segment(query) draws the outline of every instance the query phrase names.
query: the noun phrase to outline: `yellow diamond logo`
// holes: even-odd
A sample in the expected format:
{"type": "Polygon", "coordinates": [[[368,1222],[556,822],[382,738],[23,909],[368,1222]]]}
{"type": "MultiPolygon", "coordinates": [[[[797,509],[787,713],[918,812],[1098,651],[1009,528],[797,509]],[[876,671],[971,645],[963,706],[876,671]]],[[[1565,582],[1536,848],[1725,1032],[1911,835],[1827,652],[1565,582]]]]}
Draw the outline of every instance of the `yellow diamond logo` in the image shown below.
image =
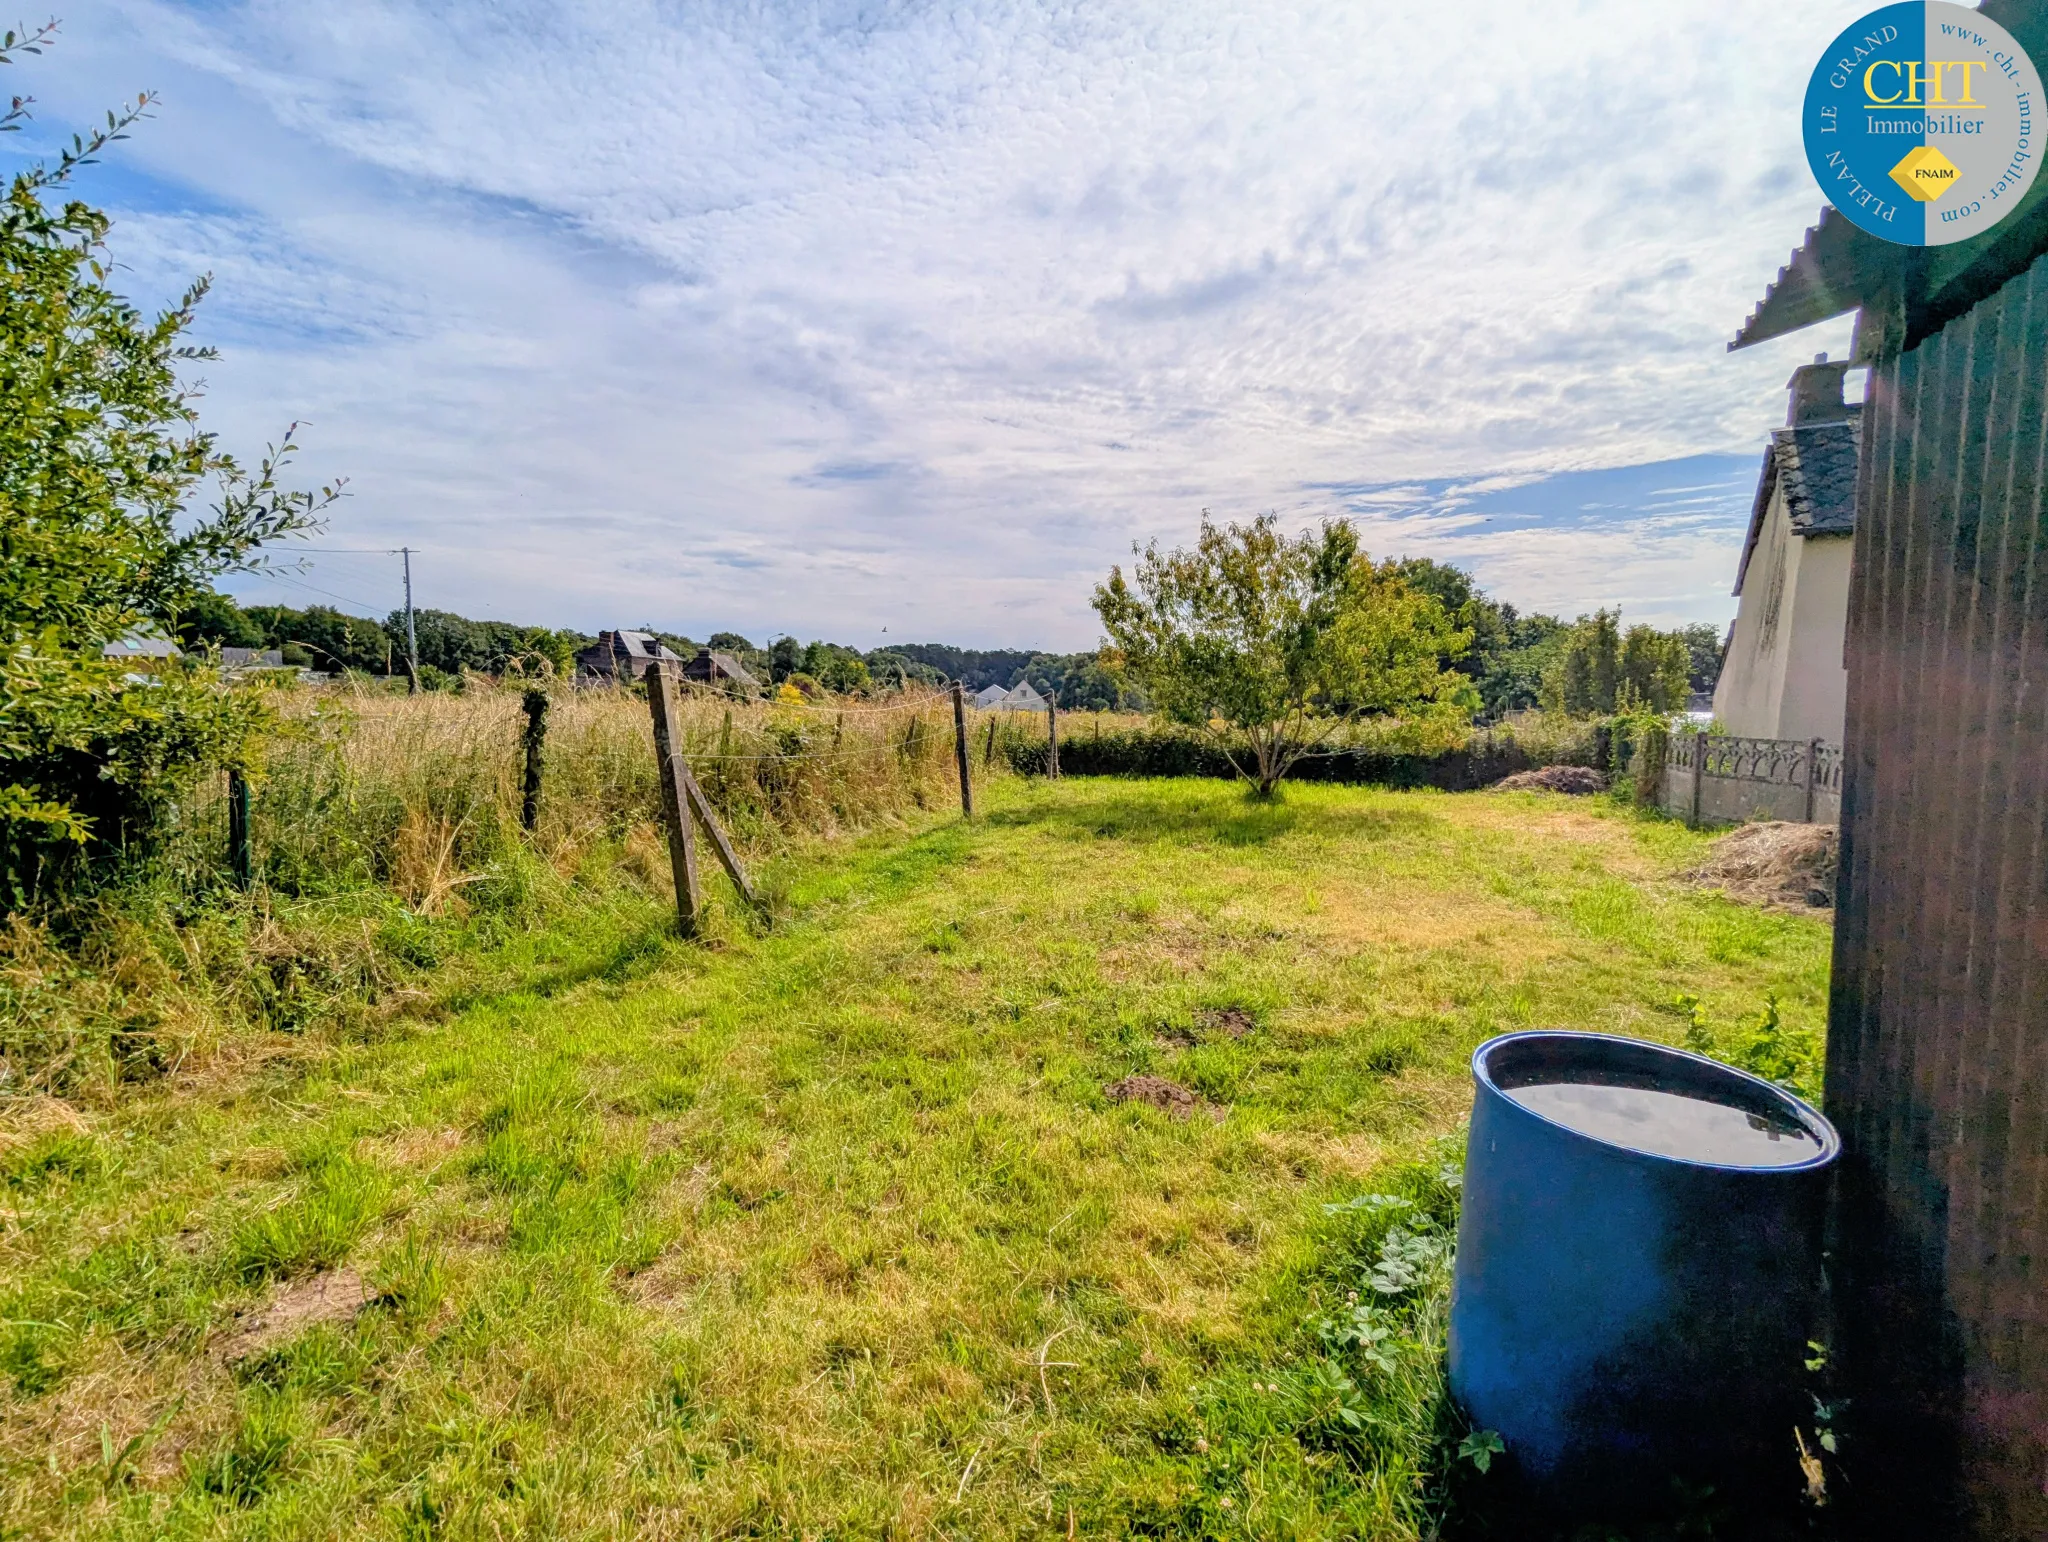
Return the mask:
{"type": "Polygon", "coordinates": [[[1892,168],[1890,175],[1913,198],[1924,203],[1939,199],[1955,185],[1959,175],[1956,166],[1934,146],[1922,145],[1911,150],[1892,168]]]}

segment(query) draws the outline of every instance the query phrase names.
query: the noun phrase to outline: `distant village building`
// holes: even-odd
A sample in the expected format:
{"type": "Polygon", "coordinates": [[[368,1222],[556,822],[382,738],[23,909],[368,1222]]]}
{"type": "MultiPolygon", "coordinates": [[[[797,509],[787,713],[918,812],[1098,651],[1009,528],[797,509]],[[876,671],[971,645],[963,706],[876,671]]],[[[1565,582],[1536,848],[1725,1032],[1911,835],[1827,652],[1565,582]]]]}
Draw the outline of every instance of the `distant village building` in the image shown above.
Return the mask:
{"type": "Polygon", "coordinates": [[[281,649],[255,649],[223,645],[219,651],[221,668],[227,673],[238,673],[251,670],[280,669],[285,666],[281,649]]]}
{"type": "Polygon", "coordinates": [[[1791,375],[1788,425],[1772,432],[1733,591],[1741,599],[1713,700],[1714,717],[1733,735],[1760,738],[1842,742],[1848,677],[1844,649],[1861,425],[1860,408],[1843,399],[1844,363],[1827,363],[1824,355],[1791,375]]]}
{"type": "Polygon", "coordinates": [[[575,676],[578,681],[589,683],[609,683],[617,680],[638,681],[655,662],[683,664],[679,656],[647,632],[617,630],[600,632],[596,642],[576,653],[575,676]]]}
{"type": "Polygon", "coordinates": [[[172,639],[152,629],[140,628],[122,638],[102,645],[103,658],[130,664],[129,679],[143,679],[182,655],[182,651],[172,639]]]}
{"type": "Polygon", "coordinates": [[[683,664],[682,675],[686,680],[714,687],[734,687],[748,694],[757,694],[760,690],[759,682],[729,653],[713,651],[703,646],[693,658],[683,664]]]}
{"type": "Polygon", "coordinates": [[[1007,690],[996,686],[989,687],[975,697],[977,706],[990,710],[1043,713],[1047,710],[1048,702],[1028,681],[1020,681],[1016,686],[1007,690]],[[995,693],[993,699],[989,699],[991,692],[995,693]]]}

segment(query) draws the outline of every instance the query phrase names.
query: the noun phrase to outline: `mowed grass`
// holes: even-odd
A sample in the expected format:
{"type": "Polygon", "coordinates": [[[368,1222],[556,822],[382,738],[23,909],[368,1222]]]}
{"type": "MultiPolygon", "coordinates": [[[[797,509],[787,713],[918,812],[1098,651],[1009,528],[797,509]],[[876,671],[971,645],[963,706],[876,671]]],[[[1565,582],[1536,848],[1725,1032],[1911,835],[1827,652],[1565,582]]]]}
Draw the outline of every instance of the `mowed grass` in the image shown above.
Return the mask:
{"type": "Polygon", "coordinates": [[[1340,1440],[1309,1440],[1313,1322],[1340,1302],[1359,1237],[1324,1207],[1374,1190],[1460,1129],[1471,1048],[1495,1032],[1548,1025],[1679,1039],[1681,991],[1731,1021],[1776,994],[1795,1025],[1823,1016],[1829,936],[1821,921],[1748,910],[1672,882],[1704,840],[1678,827],[1548,795],[1396,793],[1305,785],[1262,807],[1222,783],[1077,781],[996,786],[985,815],[851,846],[797,877],[786,918],[764,936],[728,923],[713,947],[676,942],[648,902],[595,903],[581,923],[504,951],[499,982],[372,1042],[314,1047],[222,1084],[172,1084],[92,1120],[46,1106],[8,1148],[0,1263],[0,1514],[8,1535],[161,1537],[1412,1536],[1422,1473],[1374,1468],[1340,1440]],[[1185,1084],[1209,1105],[1185,1120],[1105,1096],[1106,1085],[1141,1071],[1185,1084]]]}

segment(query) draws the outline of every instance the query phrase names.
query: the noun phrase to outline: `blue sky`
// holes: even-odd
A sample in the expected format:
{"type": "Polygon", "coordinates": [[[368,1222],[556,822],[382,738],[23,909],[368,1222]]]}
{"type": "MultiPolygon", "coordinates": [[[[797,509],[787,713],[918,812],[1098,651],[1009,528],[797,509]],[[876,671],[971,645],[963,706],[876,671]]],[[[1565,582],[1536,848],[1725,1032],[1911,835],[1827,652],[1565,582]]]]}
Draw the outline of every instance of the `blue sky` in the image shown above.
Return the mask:
{"type": "MultiPolygon", "coordinates": [[[[1731,356],[1722,347],[1821,206],[1798,143],[1797,109],[1811,62],[1860,5],[1379,3],[829,4],[208,4],[99,0],[66,10],[61,45],[12,71],[38,118],[10,149],[26,154],[142,87],[160,92],[158,113],[84,187],[118,216],[112,246],[131,294],[152,303],[210,271],[206,419],[247,452],[302,418],[305,474],[351,480],[323,547],[414,546],[421,604],[588,628],[650,621],[682,630],[1079,648],[1095,641],[1089,589],[1136,541],[1186,541],[1201,515],[1357,518],[1372,551],[1459,560],[1506,600],[1568,614],[1618,602],[1634,620],[1723,620],[1759,454],[1793,365],[1848,343],[1846,322],[1731,356]]],[[[396,601],[395,563],[337,554],[298,578],[378,610],[396,601]]]]}

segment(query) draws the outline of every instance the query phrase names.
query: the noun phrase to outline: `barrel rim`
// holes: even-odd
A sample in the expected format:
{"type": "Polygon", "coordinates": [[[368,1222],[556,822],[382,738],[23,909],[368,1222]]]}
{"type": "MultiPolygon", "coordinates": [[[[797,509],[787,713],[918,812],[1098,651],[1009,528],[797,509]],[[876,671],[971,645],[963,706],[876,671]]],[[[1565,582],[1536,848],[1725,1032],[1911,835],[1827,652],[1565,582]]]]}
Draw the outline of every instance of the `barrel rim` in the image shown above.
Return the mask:
{"type": "Polygon", "coordinates": [[[1782,1087],[1752,1073],[1699,1054],[1649,1040],[1577,1030],[1537,1029],[1495,1035],[1474,1050],[1470,1067],[1476,1085],[1503,1104],[1559,1132],[1611,1152],[1644,1161],[1691,1169],[1764,1177],[1804,1175],[1831,1165],[1842,1150],[1839,1132],[1819,1109],[1782,1087]],[[1551,1118],[1515,1100],[1495,1081],[1488,1060],[1503,1047],[1535,1040],[1550,1040],[1627,1046],[1631,1052],[1664,1056],[1715,1077],[1726,1079],[1779,1106],[1819,1143],[1819,1153],[1800,1162],[1766,1167],[1732,1163],[1714,1163],[1645,1150],[1598,1137],[1551,1118]]]}

